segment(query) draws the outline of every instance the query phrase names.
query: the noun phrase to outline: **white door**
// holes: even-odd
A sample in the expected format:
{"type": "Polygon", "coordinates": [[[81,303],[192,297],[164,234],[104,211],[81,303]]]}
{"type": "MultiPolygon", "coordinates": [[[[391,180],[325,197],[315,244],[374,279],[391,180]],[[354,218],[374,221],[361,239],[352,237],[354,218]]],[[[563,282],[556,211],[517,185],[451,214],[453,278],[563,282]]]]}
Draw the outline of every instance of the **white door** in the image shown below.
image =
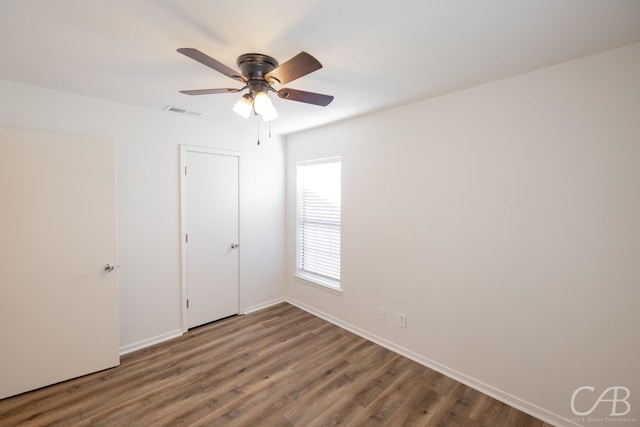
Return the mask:
{"type": "Polygon", "coordinates": [[[119,361],[117,271],[105,272],[105,264],[116,264],[116,199],[115,154],[113,142],[78,136],[0,128],[0,398],[6,397],[117,365],[119,361]]]}
{"type": "Polygon", "coordinates": [[[239,299],[238,277],[239,197],[239,156],[223,155],[203,152],[187,151],[186,156],[186,234],[186,269],[188,309],[188,329],[238,313],[239,299]]]}

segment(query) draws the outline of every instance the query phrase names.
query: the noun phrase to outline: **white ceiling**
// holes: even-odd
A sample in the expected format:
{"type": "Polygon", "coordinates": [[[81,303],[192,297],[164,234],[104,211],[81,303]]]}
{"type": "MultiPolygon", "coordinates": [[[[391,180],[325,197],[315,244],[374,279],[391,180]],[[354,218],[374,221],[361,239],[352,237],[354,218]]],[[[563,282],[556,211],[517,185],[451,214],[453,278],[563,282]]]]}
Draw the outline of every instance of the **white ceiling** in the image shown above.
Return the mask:
{"type": "Polygon", "coordinates": [[[640,41],[640,0],[268,0],[219,1],[207,0],[0,0],[0,78],[156,110],[173,105],[205,113],[203,120],[237,121],[240,125],[245,121],[230,111],[239,94],[225,94],[194,97],[178,93],[179,89],[238,87],[238,83],[176,52],[179,47],[194,47],[235,69],[236,56],[250,52],[265,53],[283,62],[304,49],[316,57],[325,67],[286,86],[334,95],[336,100],[326,108],[278,99],[274,101],[281,117],[273,123],[273,132],[283,134],[508,77],[616,47],[640,41]]]}

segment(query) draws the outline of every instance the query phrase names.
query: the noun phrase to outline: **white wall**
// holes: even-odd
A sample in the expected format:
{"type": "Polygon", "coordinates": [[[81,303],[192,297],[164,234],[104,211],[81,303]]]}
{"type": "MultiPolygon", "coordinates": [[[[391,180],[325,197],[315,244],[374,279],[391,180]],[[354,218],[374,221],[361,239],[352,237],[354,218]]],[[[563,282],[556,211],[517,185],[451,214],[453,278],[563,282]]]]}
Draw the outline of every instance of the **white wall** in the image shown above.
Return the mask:
{"type": "MultiPolygon", "coordinates": [[[[571,422],[570,396],[577,387],[590,384],[600,392],[609,386],[620,385],[631,388],[632,417],[640,417],[640,374],[637,363],[640,352],[640,58],[640,43],[433,99],[288,136],[287,149],[287,292],[292,301],[403,352],[516,406],[563,425],[571,422]],[[337,155],[343,158],[343,216],[342,263],[344,295],[339,296],[302,283],[290,277],[295,268],[295,165],[298,161],[337,155]],[[408,314],[408,328],[398,328],[396,312],[408,314]],[[388,308],[387,322],[378,321],[378,307],[388,308]]],[[[597,397],[582,394],[577,408],[587,410],[597,397]]],[[[608,416],[612,406],[602,404],[592,416],[608,416]]]]}
{"type": "Polygon", "coordinates": [[[116,142],[117,161],[120,310],[120,347],[126,351],[181,332],[180,234],[179,143],[244,151],[242,184],[244,209],[241,227],[243,245],[241,249],[240,294],[241,310],[251,309],[283,296],[284,228],[284,158],[282,140],[264,138],[261,146],[257,147],[255,121],[247,122],[240,118],[237,122],[223,123],[180,116],[164,111],[152,111],[0,80],[0,126],[88,135],[108,138],[116,142]]]}

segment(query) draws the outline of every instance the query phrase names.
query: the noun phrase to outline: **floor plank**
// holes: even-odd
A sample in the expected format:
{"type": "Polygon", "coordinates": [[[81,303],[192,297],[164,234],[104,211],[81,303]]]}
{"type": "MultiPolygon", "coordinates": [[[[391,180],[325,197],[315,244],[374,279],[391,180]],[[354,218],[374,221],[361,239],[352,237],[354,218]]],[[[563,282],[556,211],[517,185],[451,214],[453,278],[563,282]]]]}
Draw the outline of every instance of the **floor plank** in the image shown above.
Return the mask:
{"type": "Polygon", "coordinates": [[[338,425],[357,426],[548,426],[542,422],[438,373],[318,318],[286,303],[282,303],[252,314],[230,318],[194,329],[176,339],[123,356],[119,367],[96,373],[9,398],[0,401],[0,426],[334,426],[338,425]]]}

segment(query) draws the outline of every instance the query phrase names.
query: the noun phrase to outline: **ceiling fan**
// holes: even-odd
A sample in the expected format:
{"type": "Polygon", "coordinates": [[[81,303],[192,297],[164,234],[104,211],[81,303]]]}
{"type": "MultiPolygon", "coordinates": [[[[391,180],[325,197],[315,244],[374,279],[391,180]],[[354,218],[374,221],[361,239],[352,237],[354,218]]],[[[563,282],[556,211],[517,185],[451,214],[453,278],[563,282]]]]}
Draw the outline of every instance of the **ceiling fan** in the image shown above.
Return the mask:
{"type": "Polygon", "coordinates": [[[226,88],[191,90],[179,91],[188,95],[200,95],[241,92],[248,88],[248,92],[234,104],[233,111],[246,118],[250,116],[252,112],[262,117],[265,122],[277,118],[278,114],[269,97],[268,92],[274,92],[280,99],[291,100],[321,106],[326,106],[332,102],[333,96],[287,88],[275,89],[272,85],[283,85],[321,68],[321,63],[308,53],[302,52],[282,64],[272,57],[263,54],[253,53],[243,54],[237,58],[237,66],[242,71],[238,72],[194,48],[178,48],[178,52],[208,67],[244,84],[242,88],[226,88]]]}

